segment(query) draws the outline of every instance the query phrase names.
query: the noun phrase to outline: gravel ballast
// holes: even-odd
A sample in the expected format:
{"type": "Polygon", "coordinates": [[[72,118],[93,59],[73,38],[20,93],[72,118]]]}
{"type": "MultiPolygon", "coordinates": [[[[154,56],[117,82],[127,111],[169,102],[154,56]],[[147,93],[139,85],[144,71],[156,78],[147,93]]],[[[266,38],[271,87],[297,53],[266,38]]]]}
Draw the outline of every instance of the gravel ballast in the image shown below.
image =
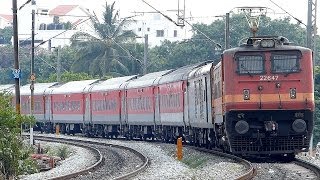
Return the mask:
{"type": "MultiPolygon", "coordinates": [[[[201,179],[234,179],[247,171],[244,166],[232,160],[206,153],[197,151],[188,147],[183,147],[183,152],[184,156],[182,161],[177,160],[175,155],[176,151],[176,145],[172,144],[163,144],[150,142],[132,141],[109,140],[100,138],[98,139],[89,139],[92,141],[102,142],[119,145],[126,146],[134,149],[147,156],[150,161],[149,167],[143,172],[132,178],[136,180],[163,179],[201,179]]],[[[108,179],[112,178],[116,175],[113,171],[113,176],[108,176],[104,178],[99,175],[97,178],[94,171],[89,176],[85,175],[73,179],[87,179],[83,177],[88,177],[88,179],[108,179]]],[[[87,138],[61,135],[59,137],[74,139],[79,139],[88,140],[87,138]]],[[[68,162],[67,161],[62,164],[69,164],[66,166],[73,166],[73,164],[79,160],[75,159],[68,162]]],[[[100,168],[98,171],[110,171],[101,168],[106,168],[105,166],[100,168]]],[[[88,152],[84,152],[81,156],[86,157],[88,152]]],[[[136,162],[133,167],[138,166],[136,162]]],[[[47,134],[49,137],[54,135],[47,134]]],[[[60,169],[60,167],[56,167],[55,169],[60,169]]],[[[133,169],[127,168],[128,171],[133,169]]],[[[130,162],[128,159],[126,163],[130,162]]],[[[126,156],[122,157],[126,159],[126,156]]],[[[122,172],[122,169],[118,170],[122,172]]],[[[64,171],[63,169],[59,172],[64,171]]],[[[109,166],[109,168],[114,168],[109,166]]]]}
{"type": "MultiPolygon", "coordinates": [[[[21,179],[26,180],[38,180],[49,179],[51,178],[69,174],[73,172],[77,172],[81,170],[85,169],[90,166],[95,162],[96,162],[96,159],[94,155],[90,150],[80,147],[69,145],[63,144],[63,146],[67,146],[71,153],[69,157],[59,162],[60,165],[50,170],[37,173],[29,175],[24,175],[20,177],[21,179]]],[[[57,143],[45,142],[41,142],[41,146],[44,147],[55,147],[62,146],[62,144],[57,143]]]]}

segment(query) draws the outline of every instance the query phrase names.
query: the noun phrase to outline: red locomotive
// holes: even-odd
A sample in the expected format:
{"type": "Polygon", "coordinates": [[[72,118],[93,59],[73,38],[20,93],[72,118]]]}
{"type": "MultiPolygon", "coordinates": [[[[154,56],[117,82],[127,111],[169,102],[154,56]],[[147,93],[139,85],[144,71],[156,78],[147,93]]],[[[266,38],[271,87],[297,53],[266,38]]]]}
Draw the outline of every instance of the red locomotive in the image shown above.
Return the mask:
{"type": "Polygon", "coordinates": [[[247,43],[237,48],[228,50],[223,53],[222,68],[223,75],[222,80],[223,84],[222,88],[223,96],[222,100],[224,116],[224,126],[220,126],[224,131],[225,141],[225,145],[233,154],[286,154],[291,155],[295,153],[308,150],[311,136],[313,130],[314,98],[312,54],[311,50],[306,48],[290,45],[288,40],[283,37],[256,37],[247,39],[247,43]]]}
{"type": "MultiPolygon", "coordinates": [[[[35,88],[36,110],[36,117],[39,122],[44,122],[51,131],[58,124],[62,132],[69,133],[81,132],[91,136],[115,137],[119,135],[129,138],[149,138],[167,141],[175,141],[177,137],[183,137],[186,142],[199,146],[205,146],[209,148],[219,148],[237,155],[291,155],[308,150],[313,127],[314,101],[312,54],[310,49],[291,45],[285,37],[251,37],[243,45],[223,52],[222,59],[218,64],[207,62],[187,66],[172,70],[150,73],[140,77],[136,76],[119,77],[103,81],[94,80],[74,82],[70,82],[62,85],[54,83],[45,85],[37,84],[35,88]],[[37,87],[45,87],[37,91],[37,87]]],[[[23,97],[23,106],[30,107],[26,103],[31,102],[26,100],[30,93],[28,88],[21,88],[23,97]]]]}

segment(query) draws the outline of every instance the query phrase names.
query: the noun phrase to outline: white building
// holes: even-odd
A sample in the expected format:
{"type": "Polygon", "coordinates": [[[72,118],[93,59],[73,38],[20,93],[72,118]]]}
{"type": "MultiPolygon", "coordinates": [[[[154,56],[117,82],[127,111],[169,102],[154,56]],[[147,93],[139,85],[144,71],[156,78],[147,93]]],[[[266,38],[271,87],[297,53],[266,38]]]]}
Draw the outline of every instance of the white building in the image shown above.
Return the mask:
{"type": "MultiPolygon", "coordinates": [[[[43,43],[40,47],[47,48],[61,46],[70,45],[70,37],[77,32],[86,32],[95,36],[95,32],[89,16],[90,16],[89,10],[77,5],[60,5],[50,10],[44,7],[37,7],[36,23],[35,27],[35,39],[36,47],[39,43],[43,43]]],[[[159,46],[164,40],[175,41],[180,41],[185,39],[189,39],[192,35],[191,28],[189,25],[182,26],[178,26],[160,14],[155,12],[149,13],[134,13],[133,21],[125,29],[133,30],[137,37],[142,37],[136,39],[137,42],[144,43],[145,41],[143,37],[147,34],[148,36],[148,43],[149,47],[159,46]]],[[[19,20],[19,42],[21,46],[31,44],[31,7],[27,8],[24,8],[22,12],[19,12],[19,16],[25,20],[19,20]]],[[[172,16],[170,17],[176,17],[176,11],[169,11],[165,13],[172,16]]],[[[177,18],[172,20],[177,21],[177,18]]]]}
{"type": "MultiPolygon", "coordinates": [[[[43,43],[40,47],[47,48],[56,47],[61,46],[70,45],[70,40],[71,36],[77,32],[81,31],[83,32],[94,33],[90,19],[88,10],[83,8],[78,5],[60,5],[50,10],[43,8],[37,8],[37,12],[35,24],[35,41],[36,47],[39,43],[43,43]]],[[[21,27],[23,28],[19,28],[19,42],[21,46],[25,45],[29,45],[31,42],[31,29],[25,28],[21,27]]],[[[31,22],[31,16],[28,17],[30,18],[29,25],[31,22]]],[[[31,10],[28,11],[31,12],[31,10]]]]}
{"type": "Polygon", "coordinates": [[[13,16],[12,15],[0,14],[0,29],[2,29],[9,26],[12,26],[13,18],[13,16]]]}
{"type": "MultiPolygon", "coordinates": [[[[164,40],[175,41],[180,41],[185,39],[189,39],[192,35],[191,29],[189,25],[182,26],[178,26],[173,22],[170,21],[159,13],[140,13],[142,14],[136,16],[134,22],[130,24],[131,25],[126,28],[133,30],[135,34],[139,37],[144,37],[146,33],[148,36],[148,44],[152,47],[161,45],[161,44],[164,40]]],[[[144,38],[140,38],[136,40],[139,42],[144,43],[144,38]]],[[[173,20],[176,21],[176,19],[173,20]]]]}

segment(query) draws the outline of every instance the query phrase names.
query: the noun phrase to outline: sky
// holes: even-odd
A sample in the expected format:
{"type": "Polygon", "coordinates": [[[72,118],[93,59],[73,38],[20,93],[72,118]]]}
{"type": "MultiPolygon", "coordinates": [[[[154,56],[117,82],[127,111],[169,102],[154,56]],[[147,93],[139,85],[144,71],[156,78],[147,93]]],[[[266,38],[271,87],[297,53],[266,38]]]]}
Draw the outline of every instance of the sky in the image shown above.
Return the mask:
{"type": "MultiPolygon", "coordinates": [[[[235,7],[251,6],[269,7],[268,16],[280,17],[289,16],[288,14],[282,14],[285,12],[278,7],[274,3],[278,5],[286,11],[306,24],[307,22],[307,4],[308,0],[218,0],[185,0],[186,12],[186,17],[192,16],[199,21],[207,22],[217,17],[214,16],[221,16],[230,11],[234,13],[238,12],[235,7]]],[[[93,11],[98,15],[103,10],[106,0],[36,0],[37,6],[42,7],[53,8],[58,5],[80,5],[93,11]]],[[[116,9],[120,9],[120,16],[124,17],[132,15],[133,12],[147,12],[154,11],[151,7],[147,6],[142,0],[108,0],[110,3],[114,1],[116,2],[116,9]]],[[[182,4],[184,0],[146,0],[145,1],[164,13],[167,10],[178,10],[178,1],[182,4]]],[[[0,14],[12,14],[12,0],[0,0],[0,14]]],[[[17,0],[19,7],[28,0],[17,0]]]]}

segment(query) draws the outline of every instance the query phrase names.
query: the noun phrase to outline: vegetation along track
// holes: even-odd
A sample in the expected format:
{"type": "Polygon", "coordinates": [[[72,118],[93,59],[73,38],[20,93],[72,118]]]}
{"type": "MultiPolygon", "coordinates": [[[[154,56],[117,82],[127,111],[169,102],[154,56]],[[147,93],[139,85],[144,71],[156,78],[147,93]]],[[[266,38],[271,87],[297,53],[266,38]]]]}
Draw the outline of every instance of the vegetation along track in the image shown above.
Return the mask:
{"type": "Polygon", "coordinates": [[[202,148],[190,146],[190,148],[192,148],[196,150],[212,154],[222,157],[228,158],[233,160],[243,165],[247,170],[245,173],[235,178],[237,180],[245,180],[252,179],[256,174],[256,172],[251,162],[248,161],[237,156],[236,156],[229,154],[218,151],[202,148]]]}
{"type": "MultiPolygon", "coordinates": [[[[89,143],[91,149],[92,147],[97,152],[99,152],[99,161],[93,165],[86,169],[78,172],[55,178],[53,179],[71,179],[69,178],[78,179],[95,179],[109,176],[109,179],[116,179],[120,180],[123,179],[127,179],[133,177],[146,169],[149,162],[148,158],[139,152],[135,150],[128,147],[117,145],[87,140],[72,139],[57,137],[53,137],[35,136],[34,138],[37,140],[49,141],[54,142],[65,143],[78,146],[82,146],[84,144],[88,144],[83,146],[88,147],[89,143]],[[119,167],[111,167],[113,172],[103,169],[106,168],[110,168],[110,163],[104,162],[103,156],[107,156],[111,154],[117,154],[113,158],[121,159],[120,153],[115,152],[114,148],[115,149],[119,149],[123,151],[127,151],[136,156],[136,159],[139,159],[141,163],[138,165],[134,165],[134,168],[121,168],[126,165],[125,161],[113,160],[108,157],[111,162],[117,162],[119,167]],[[102,147],[107,148],[111,148],[114,150],[110,150],[107,152],[103,152],[102,147]],[[125,171],[120,173],[121,169],[128,169],[125,171]],[[87,173],[94,171],[96,173],[87,173]]],[[[123,153],[122,155],[130,154],[128,153],[123,153]]]]}

